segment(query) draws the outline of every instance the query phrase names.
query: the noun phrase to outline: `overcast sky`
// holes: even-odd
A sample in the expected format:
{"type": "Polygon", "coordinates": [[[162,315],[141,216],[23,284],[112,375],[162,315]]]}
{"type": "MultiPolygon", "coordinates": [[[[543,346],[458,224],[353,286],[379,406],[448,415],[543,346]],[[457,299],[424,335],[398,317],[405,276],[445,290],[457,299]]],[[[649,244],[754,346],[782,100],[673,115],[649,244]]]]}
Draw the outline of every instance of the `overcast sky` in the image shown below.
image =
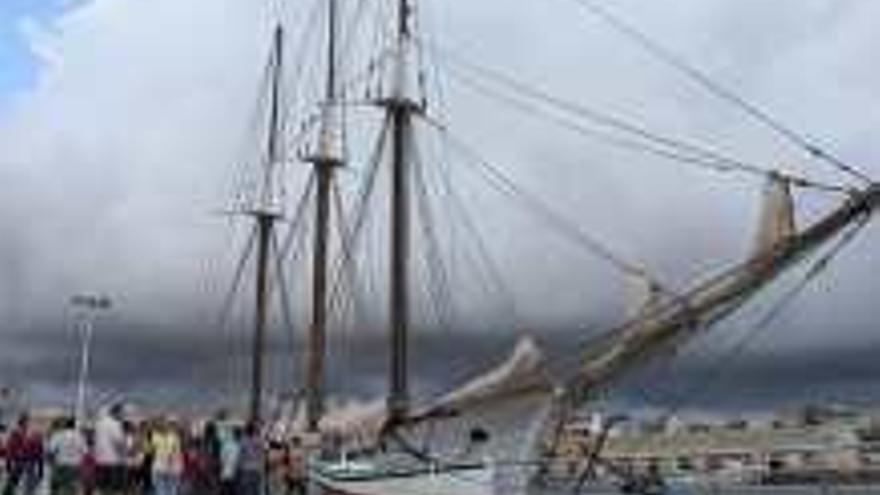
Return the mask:
{"type": "MultiPolygon", "coordinates": [[[[215,325],[247,227],[219,213],[230,206],[242,158],[242,143],[253,136],[252,111],[265,59],[272,19],[284,19],[295,43],[314,1],[279,2],[227,0],[59,0],[45,3],[16,0],[0,5],[0,365],[0,378],[46,399],[67,389],[76,358],[69,296],[83,290],[111,294],[115,307],[99,320],[94,377],[103,394],[132,388],[160,390],[171,398],[200,386],[215,397],[245,382],[242,355],[247,349],[245,319],[220,330],[215,325]]],[[[761,183],[755,178],[719,175],[607,147],[473,93],[452,76],[439,55],[429,66],[431,111],[503,170],[626,258],[640,262],[676,287],[746,255],[753,232],[761,183]]],[[[866,0],[680,0],[660,2],[605,0],[604,5],[722,83],[871,175],[880,176],[876,134],[880,121],[880,76],[874,65],[880,4],[866,0]]],[[[572,0],[440,1],[419,2],[420,23],[434,42],[568,100],[595,107],[659,131],[721,149],[734,157],[836,183],[852,180],[826,166],[650,56],[572,0]]],[[[528,213],[479,187],[474,176],[459,172],[460,190],[509,289],[505,294],[477,290],[464,273],[453,279],[452,290],[468,296],[460,329],[424,337],[418,357],[426,389],[457,380],[499,358],[521,329],[534,330],[550,349],[562,352],[584,335],[622,317],[628,284],[618,273],[573,247],[528,213]],[[463,356],[455,340],[474,343],[463,356]]],[[[700,406],[813,400],[812,387],[837,401],[875,396],[877,370],[873,350],[880,351],[875,300],[879,289],[878,229],[872,226],[725,374],[729,394],[715,394],[700,406]]],[[[761,316],[760,306],[688,347],[677,364],[653,369],[627,386],[626,397],[663,403],[679,385],[700,374],[761,316]]],[[[363,357],[348,366],[360,379],[333,378],[348,390],[379,391],[384,374],[375,332],[356,341],[376,353],[344,351],[363,357]]],[[[343,174],[343,190],[354,191],[361,182],[365,152],[352,152],[351,172],[343,174]]],[[[821,195],[798,198],[807,216],[831,204],[821,195]]],[[[279,356],[274,378],[280,383],[286,366],[279,356]]],[[[276,327],[278,350],[292,346],[276,327]]]]}

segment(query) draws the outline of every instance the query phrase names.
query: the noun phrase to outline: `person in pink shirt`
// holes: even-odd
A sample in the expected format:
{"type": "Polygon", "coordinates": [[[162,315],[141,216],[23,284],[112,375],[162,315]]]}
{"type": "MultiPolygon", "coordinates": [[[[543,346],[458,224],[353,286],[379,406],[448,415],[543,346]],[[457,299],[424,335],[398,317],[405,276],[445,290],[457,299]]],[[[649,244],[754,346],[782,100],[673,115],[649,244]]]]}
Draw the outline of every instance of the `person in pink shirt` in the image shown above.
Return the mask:
{"type": "Polygon", "coordinates": [[[43,440],[39,433],[31,429],[28,415],[24,414],[19,417],[16,428],[10,434],[6,443],[6,460],[8,477],[2,495],[14,495],[20,484],[23,484],[23,494],[28,495],[33,495],[42,479],[43,471],[43,440]]]}

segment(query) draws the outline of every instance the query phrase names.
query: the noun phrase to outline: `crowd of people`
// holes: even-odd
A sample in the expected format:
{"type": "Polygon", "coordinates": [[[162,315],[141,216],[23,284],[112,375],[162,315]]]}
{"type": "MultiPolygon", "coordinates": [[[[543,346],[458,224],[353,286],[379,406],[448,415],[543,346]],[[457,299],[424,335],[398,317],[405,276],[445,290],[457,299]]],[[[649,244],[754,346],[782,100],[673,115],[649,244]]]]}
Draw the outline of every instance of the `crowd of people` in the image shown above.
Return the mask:
{"type": "Polygon", "coordinates": [[[35,428],[26,414],[21,415],[11,430],[3,432],[0,453],[4,457],[3,495],[36,495],[40,486],[48,484],[52,495],[248,495],[283,494],[296,495],[305,493],[305,455],[297,437],[268,441],[257,424],[236,425],[221,418],[208,421],[196,428],[170,417],[161,416],[136,422],[125,419],[121,406],[114,406],[100,416],[90,428],[80,428],[72,418],[59,418],[46,432],[35,428]]]}

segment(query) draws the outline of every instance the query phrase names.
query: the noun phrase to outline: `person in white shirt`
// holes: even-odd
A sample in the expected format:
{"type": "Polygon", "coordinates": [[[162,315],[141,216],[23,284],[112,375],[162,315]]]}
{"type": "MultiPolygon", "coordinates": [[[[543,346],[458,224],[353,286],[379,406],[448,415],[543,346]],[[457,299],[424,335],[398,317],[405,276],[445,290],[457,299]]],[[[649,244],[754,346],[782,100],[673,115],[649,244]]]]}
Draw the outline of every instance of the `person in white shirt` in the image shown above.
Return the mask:
{"type": "Polygon", "coordinates": [[[220,469],[220,495],[235,495],[238,491],[237,487],[240,452],[240,446],[239,444],[241,433],[239,428],[228,427],[221,430],[220,469]]]}
{"type": "Polygon", "coordinates": [[[75,427],[75,421],[71,418],[64,418],[59,423],[59,429],[50,436],[48,443],[48,453],[52,468],[51,475],[51,493],[55,495],[72,495],[77,493],[78,477],[79,469],[88,448],[84,437],[75,427]]]}
{"type": "Polygon", "coordinates": [[[125,488],[126,439],[121,421],[122,411],[122,406],[118,404],[111,407],[109,411],[102,415],[95,424],[95,438],[94,451],[96,466],[96,482],[99,493],[104,495],[121,493],[125,488]]]}

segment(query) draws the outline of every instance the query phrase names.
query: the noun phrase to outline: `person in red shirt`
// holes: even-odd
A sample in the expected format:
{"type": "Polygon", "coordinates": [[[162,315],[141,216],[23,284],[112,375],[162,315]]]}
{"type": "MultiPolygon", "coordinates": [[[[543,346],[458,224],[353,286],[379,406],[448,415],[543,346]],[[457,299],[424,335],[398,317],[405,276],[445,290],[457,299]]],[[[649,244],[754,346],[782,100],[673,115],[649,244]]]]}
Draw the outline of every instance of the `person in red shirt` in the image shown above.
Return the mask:
{"type": "Polygon", "coordinates": [[[83,495],[93,495],[96,487],[96,478],[97,464],[94,453],[94,431],[87,429],[84,433],[87,445],[87,449],[80,466],[80,484],[83,495]]]}
{"type": "Polygon", "coordinates": [[[0,422],[0,459],[5,461],[6,457],[6,453],[7,435],[6,426],[0,422]]]}
{"type": "Polygon", "coordinates": [[[287,493],[293,495],[304,495],[308,492],[306,480],[306,459],[305,450],[299,437],[293,437],[284,447],[283,467],[284,473],[284,477],[287,493]]]}
{"type": "Polygon", "coordinates": [[[20,484],[23,482],[25,495],[33,495],[42,479],[43,471],[43,440],[39,434],[31,429],[29,425],[29,417],[25,413],[19,417],[16,428],[9,435],[6,445],[6,461],[8,477],[2,495],[13,495],[20,484]]]}

